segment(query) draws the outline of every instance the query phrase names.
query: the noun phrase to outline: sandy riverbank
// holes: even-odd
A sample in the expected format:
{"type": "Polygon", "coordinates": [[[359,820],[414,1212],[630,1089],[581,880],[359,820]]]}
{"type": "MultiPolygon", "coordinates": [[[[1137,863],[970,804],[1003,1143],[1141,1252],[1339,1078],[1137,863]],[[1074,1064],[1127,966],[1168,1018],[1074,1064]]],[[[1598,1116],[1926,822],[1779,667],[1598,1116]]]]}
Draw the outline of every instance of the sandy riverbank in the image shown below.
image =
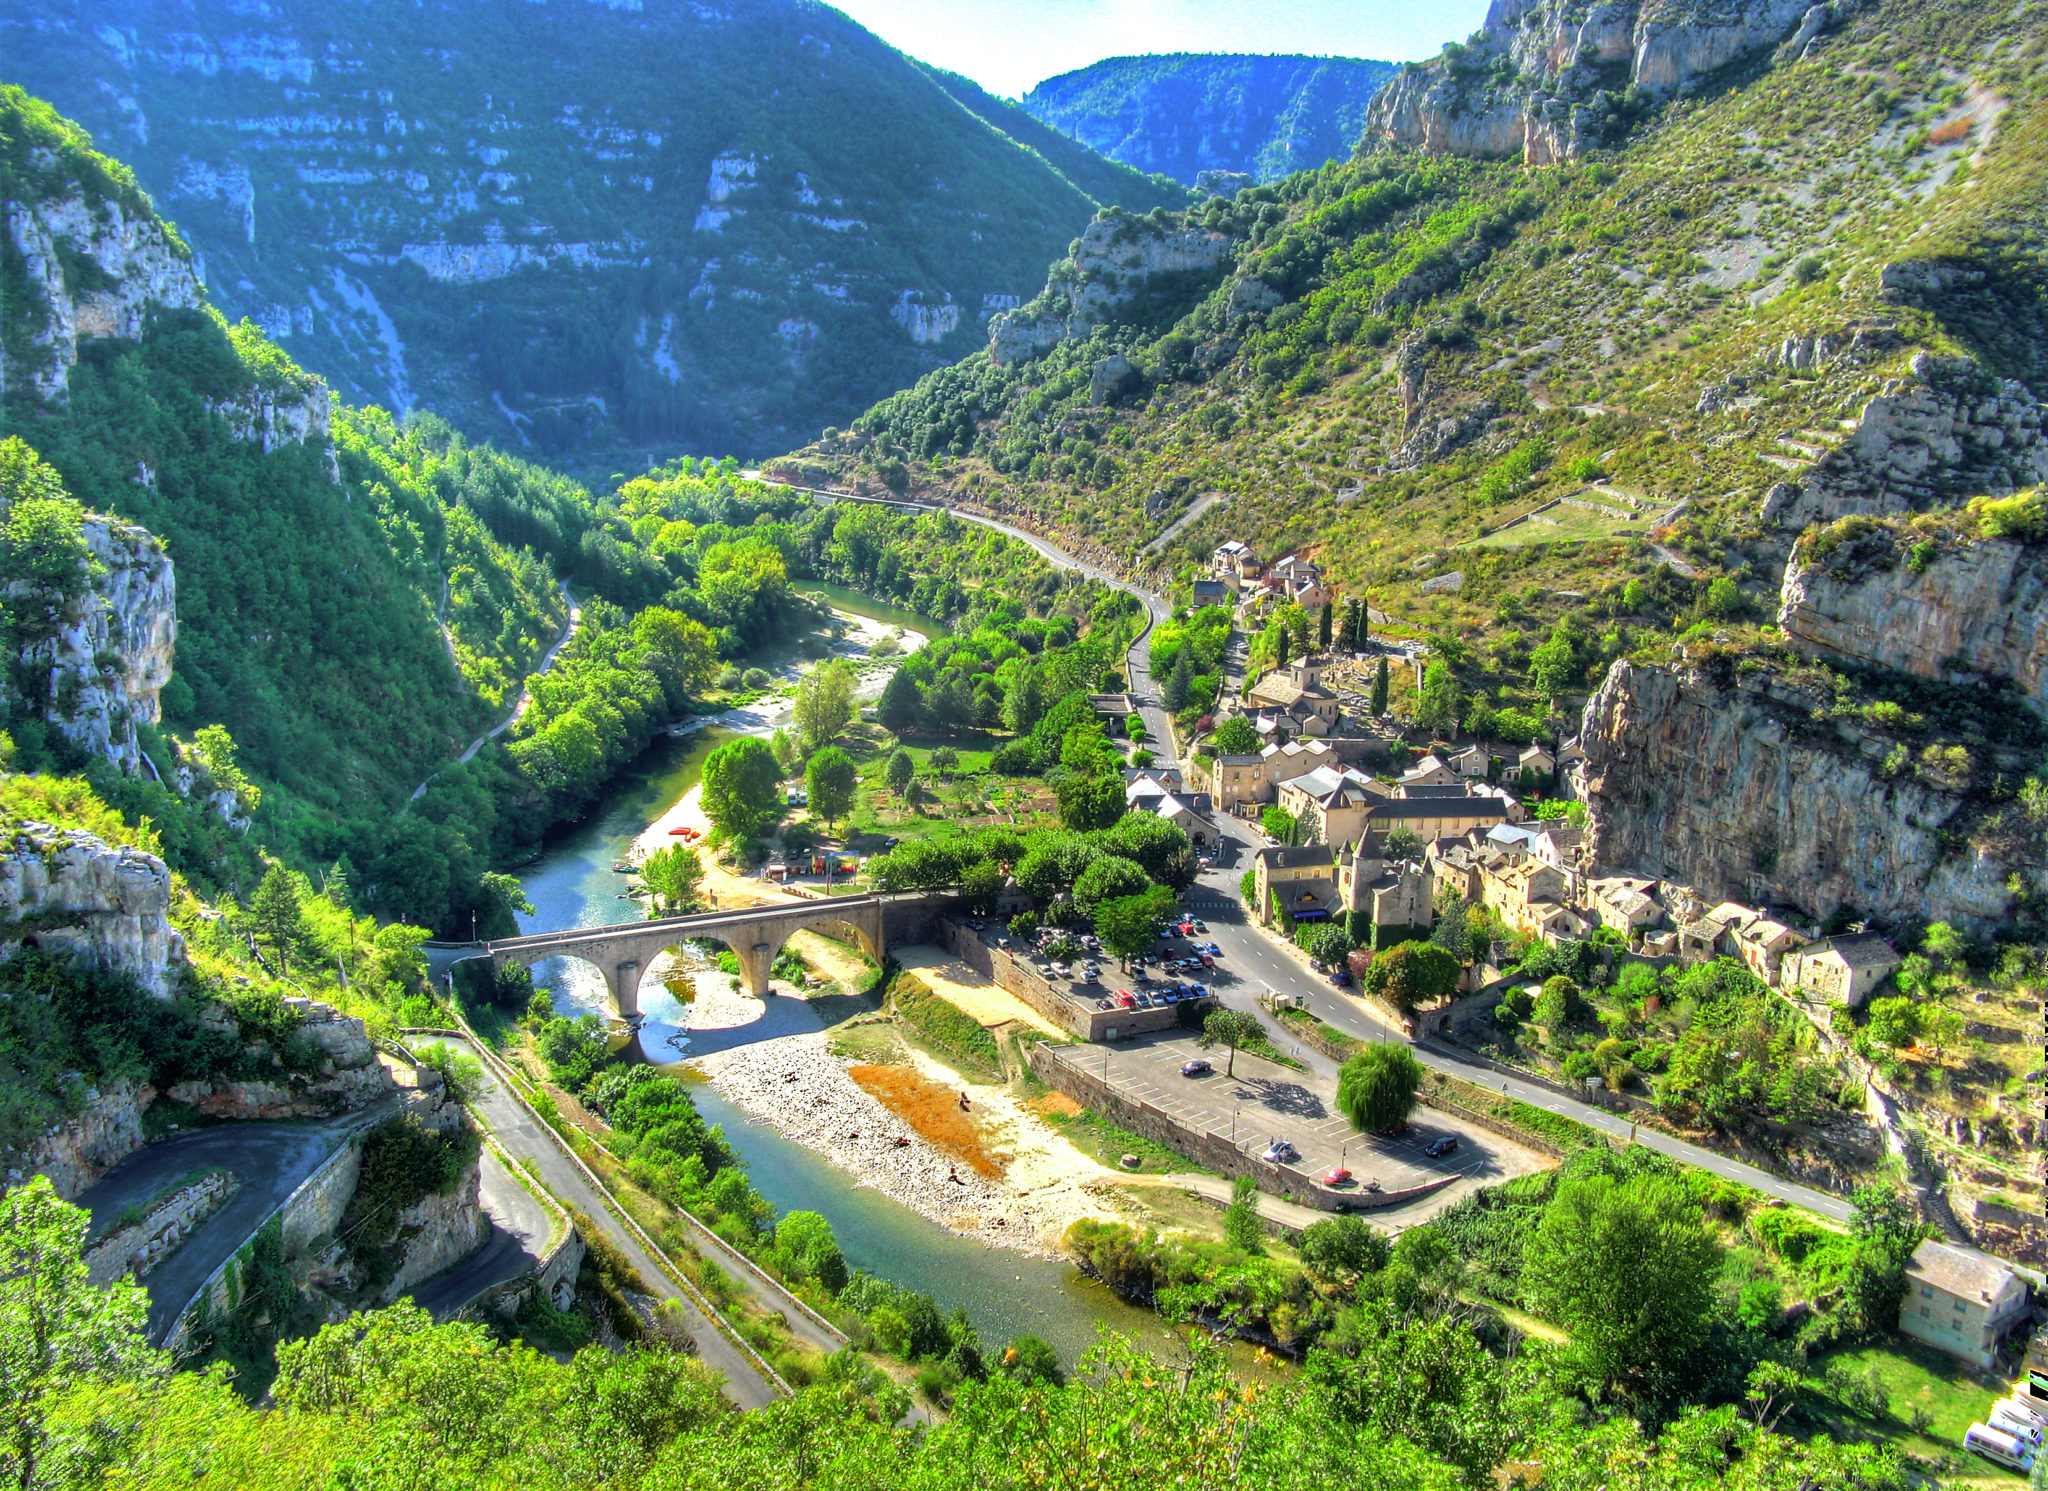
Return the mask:
{"type": "MultiPolygon", "coordinates": [[[[1128,1218],[1133,1210],[1113,1194],[1117,1176],[1076,1149],[1004,1088],[972,1084],[928,1056],[913,1052],[906,1067],[873,1068],[834,1054],[823,1029],[721,1049],[691,1062],[728,1100],[826,1158],[835,1168],[958,1234],[1037,1256],[1058,1257],[1061,1236],[1079,1217],[1128,1218]],[[920,1112],[919,1103],[940,1092],[968,1094],[965,1114],[920,1112]],[[889,1106],[849,1074],[852,1069],[892,1098],[889,1106]],[[920,1128],[947,1140],[944,1147],[920,1128]]],[[[699,977],[692,1031],[748,1025],[761,1017],[761,1004],[739,993],[729,977],[699,977]]]]}

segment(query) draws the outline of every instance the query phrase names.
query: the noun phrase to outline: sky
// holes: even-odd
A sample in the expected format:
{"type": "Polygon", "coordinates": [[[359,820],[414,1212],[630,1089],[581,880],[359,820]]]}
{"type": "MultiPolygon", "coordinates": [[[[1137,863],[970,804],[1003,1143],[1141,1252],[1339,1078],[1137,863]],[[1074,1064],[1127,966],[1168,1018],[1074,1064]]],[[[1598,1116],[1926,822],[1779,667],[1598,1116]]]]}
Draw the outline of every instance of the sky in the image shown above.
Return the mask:
{"type": "Polygon", "coordinates": [[[1404,61],[1433,56],[1446,41],[1461,40],[1481,24],[1487,0],[830,0],[844,13],[912,57],[967,76],[996,94],[1015,98],[1046,78],[1113,56],[1173,52],[1296,53],[1404,61]]]}

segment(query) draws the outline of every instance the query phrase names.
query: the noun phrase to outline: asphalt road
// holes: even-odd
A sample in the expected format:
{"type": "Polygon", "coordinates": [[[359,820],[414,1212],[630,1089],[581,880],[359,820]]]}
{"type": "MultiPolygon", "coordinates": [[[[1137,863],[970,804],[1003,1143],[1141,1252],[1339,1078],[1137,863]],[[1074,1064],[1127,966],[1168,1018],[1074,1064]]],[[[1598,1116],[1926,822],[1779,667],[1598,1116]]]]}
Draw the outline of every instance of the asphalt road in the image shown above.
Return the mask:
{"type": "Polygon", "coordinates": [[[548,1243],[551,1218],[545,1207],[514,1177],[497,1154],[487,1147],[480,1158],[480,1201],[490,1226],[486,1241],[476,1252],[411,1290],[411,1299],[439,1320],[446,1319],[496,1285],[515,1279],[535,1266],[548,1243]]]}
{"type": "Polygon", "coordinates": [[[227,1199],[142,1281],[150,1301],[146,1327],[150,1341],[160,1343],[198,1289],[341,1143],[363,1119],[363,1114],[332,1120],[226,1123],[179,1133],[133,1154],[78,1197],[76,1203],[88,1210],[96,1233],[130,1207],[142,1205],[197,1170],[218,1169],[231,1173],[238,1183],[227,1199]]]}
{"type": "MultiPolygon", "coordinates": [[[[1246,824],[1224,819],[1220,825],[1234,848],[1187,894],[1188,905],[1209,923],[1211,937],[1224,949],[1229,978],[1212,983],[1219,997],[1230,1006],[1257,1011],[1259,996],[1265,988],[1296,996],[1311,1013],[1347,1034],[1366,1040],[1404,1040],[1397,1026],[1364,999],[1343,992],[1315,974],[1271,934],[1249,923],[1246,911],[1237,898],[1237,884],[1253,851],[1265,841],[1246,824]]],[[[1632,1140],[1693,1166],[1844,1223],[1852,1212],[1847,1199],[1809,1188],[1600,1109],[1559,1095],[1548,1088],[1499,1073],[1461,1054],[1430,1044],[1418,1044],[1415,1054],[1427,1066],[1567,1117],[1612,1136],[1632,1140]]],[[[1305,1046],[1270,1019],[1266,1022],[1275,1044],[1312,1067],[1332,1068],[1334,1063],[1305,1046]]]]}
{"type": "MultiPolygon", "coordinates": [[[[743,1409],[760,1408],[777,1399],[777,1390],[709,1319],[612,1210],[607,1199],[568,1155],[557,1138],[513,1094],[507,1093],[487,1064],[472,1107],[504,1149],[562,1203],[583,1213],[622,1254],[654,1297],[675,1302],[696,1345],[696,1356],[723,1376],[725,1394],[743,1409]]],[[[446,1043],[475,1056],[473,1048],[459,1038],[441,1037],[446,1043]]]]}

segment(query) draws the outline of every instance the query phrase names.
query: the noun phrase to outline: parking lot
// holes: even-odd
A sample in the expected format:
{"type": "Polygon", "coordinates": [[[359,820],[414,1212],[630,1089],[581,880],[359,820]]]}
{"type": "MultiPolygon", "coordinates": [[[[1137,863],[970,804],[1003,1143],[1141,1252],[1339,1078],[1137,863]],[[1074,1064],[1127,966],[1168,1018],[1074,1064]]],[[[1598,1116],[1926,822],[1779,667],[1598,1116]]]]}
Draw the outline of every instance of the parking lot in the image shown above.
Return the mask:
{"type": "Polygon", "coordinates": [[[1299,1167],[1319,1178],[1340,1164],[1352,1171],[1360,1186],[1376,1178],[1385,1191],[1405,1190],[1451,1174],[1463,1182],[1442,1194],[1445,1203],[1468,1190],[1547,1167],[1552,1162],[1509,1141],[1426,1108],[1419,1108],[1407,1133],[1392,1139],[1360,1134],[1336,1111],[1334,1082],[1239,1052],[1233,1064],[1224,1048],[1201,1049],[1193,1033],[1163,1032],[1109,1047],[1072,1052],[1071,1059],[1136,1101],[1152,1103],[1195,1131],[1232,1136],[1240,1149],[1256,1156],[1276,1137],[1288,1139],[1300,1153],[1299,1167]],[[1215,1070],[1206,1076],[1182,1077],[1182,1064],[1197,1057],[1212,1061],[1215,1070]],[[1457,1140],[1455,1151],[1434,1160],[1424,1150],[1445,1136],[1457,1140]]]}

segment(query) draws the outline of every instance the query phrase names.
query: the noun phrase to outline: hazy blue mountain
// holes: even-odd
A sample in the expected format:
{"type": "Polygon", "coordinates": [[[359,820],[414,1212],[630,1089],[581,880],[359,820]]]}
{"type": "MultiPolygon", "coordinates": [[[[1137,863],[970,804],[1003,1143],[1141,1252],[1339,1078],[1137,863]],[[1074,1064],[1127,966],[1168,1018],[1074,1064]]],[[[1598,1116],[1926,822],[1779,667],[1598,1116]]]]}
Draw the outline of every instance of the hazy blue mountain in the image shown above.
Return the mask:
{"type": "Polygon", "coordinates": [[[1180,199],[1178,190],[1091,155],[958,78],[937,78],[834,10],[807,0],[646,0],[645,5],[531,0],[267,0],[137,0],[114,11],[86,0],[0,0],[0,49],[9,77],[49,99],[125,160],[195,248],[213,299],[231,317],[248,317],[351,400],[434,407],[475,433],[587,465],[682,449],[746,453],[784,446],[982,343],[988,312],[1034,292],[1044,269],[1106,200],[1141,210],[1180,199]]]}
{"type": "Polygon", "coordinates": [[[1239,172],[1263,182],[1347,156],[1361,132],[1371,95],[1395,72],[1394,64],[1368,60],[1290,56],[1172,54],[1112,58],[1041,82],[1022,99],[1023,109],[1104,155],[1145,172],[1160,173],[1192,185],[1204,171],[1239,172]]]}

